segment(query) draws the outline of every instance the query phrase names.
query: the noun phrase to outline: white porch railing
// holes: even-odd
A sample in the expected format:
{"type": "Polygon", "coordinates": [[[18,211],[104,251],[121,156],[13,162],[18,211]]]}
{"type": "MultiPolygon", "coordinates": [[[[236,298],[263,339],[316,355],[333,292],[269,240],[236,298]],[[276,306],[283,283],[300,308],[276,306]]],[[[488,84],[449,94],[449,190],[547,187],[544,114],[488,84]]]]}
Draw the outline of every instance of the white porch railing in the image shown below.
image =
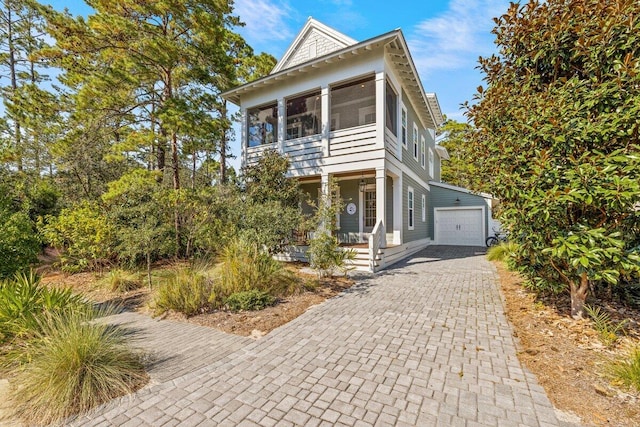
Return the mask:
{"type": "Polygon", "coordinates": [[[382,258],[380,261],[380,265],[377,265],[376,263],[378,256],[379,249],[381,248],[383,240],[382,240],[385,236],[385,227],[382,220],[378,221],[370,235],[369,240],[369,261],[370,271],[375,273],[376,271],[384,268],[384,262],[382,258]]]}

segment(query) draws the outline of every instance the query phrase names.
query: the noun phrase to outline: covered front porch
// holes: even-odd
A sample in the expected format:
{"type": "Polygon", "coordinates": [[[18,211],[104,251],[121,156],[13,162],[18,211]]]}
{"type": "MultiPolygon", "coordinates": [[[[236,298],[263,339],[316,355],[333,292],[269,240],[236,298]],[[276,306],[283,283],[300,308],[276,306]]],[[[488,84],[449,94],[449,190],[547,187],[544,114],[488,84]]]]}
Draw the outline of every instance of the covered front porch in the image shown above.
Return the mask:
{"type": "Polygon", "coordinates": [[[399,176],[381,168],[377,169],[360,170],[330,175],[328,174],[300,179],[302,189],[312,203],[303,203],[302,209],[305,214],[313,214],[314,205],[318,204],[320,196],[328,191],[329,181],[333,176],[338,185],[338,195],[343,201],[343,208],[336,218],[338,229],[335,235],[343,246],[368,244],[373,233],[379,240],[379,247],[384,248],[402,244],[402,185],[399,176]]]}

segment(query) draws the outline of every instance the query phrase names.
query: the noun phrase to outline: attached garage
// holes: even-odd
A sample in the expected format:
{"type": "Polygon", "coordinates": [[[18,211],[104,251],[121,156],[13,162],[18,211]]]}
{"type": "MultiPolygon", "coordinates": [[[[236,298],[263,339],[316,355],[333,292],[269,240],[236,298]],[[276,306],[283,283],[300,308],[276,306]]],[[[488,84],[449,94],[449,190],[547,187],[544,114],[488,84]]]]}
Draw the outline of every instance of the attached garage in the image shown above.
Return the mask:
{"type": "Polygon", "coordinates": [[[486,233],[485,228],[485,206],[469,206],[470,207],[434,208],[434,215],[435,243],[441,245],[474,246],[484,246],[486,233]]]}

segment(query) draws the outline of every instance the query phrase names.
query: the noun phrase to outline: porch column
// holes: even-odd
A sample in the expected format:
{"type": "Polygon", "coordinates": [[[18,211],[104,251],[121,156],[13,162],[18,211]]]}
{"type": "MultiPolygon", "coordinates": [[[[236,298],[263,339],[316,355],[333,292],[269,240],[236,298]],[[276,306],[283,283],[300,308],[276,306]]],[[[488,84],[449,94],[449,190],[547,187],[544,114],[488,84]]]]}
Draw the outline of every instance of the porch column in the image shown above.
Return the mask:
{"type": "Polygon", "coordinates": [[[387,244],[386,240],[386,229],[389,225],[386,222],[386,170],[383,166],[383,168],[376,168],[376,224],[381,221],[384,223],[385,231],[382,235],[381,240],[381,248],[386,248],[387,244]]]}
{"type": "Polygon", "coordinates": [[[286,129],[285,123],[286,115],[286,107],[284,98],[279,98],[277,101],[278,116],[277,143],[277,150],[282,156],[284,153],[284,145],[286,129]]]}
{"type": "Polygon", "coordinates": [[[240,126],[241,128],[240,132],[241,136],[241,168],[245,167],[247,163],[247,153],[248,137],[247,126],[248,128],[247,119],[247,109],[242,107],[241,112],[240,126]]]}
{"type": "Polygon", "coordinates": [[[330,145],[329,137],[331,129],[330,110],[329,94],[330,94],[328,85],[321,88],[321,115],[322,131],[321,136],[322,154],[324,158],[330,156],[330,145]]]}
{"type": "Polygon", "coordinates": [[[398,245],[403,244],[403,217],[402,206],[403,184],[401,176],[393,176],[393,222],[394,220],[393,229],[393,244],[398,245]]]}
{"type": "MultiPolygon", "coordinates": [[[[331,198],[327,197],[329,193],[329,185],[330,175],[326,173],[321,173],[321,196],[323,200],[319,200],[318,203],[319,204],[318,208],[320,208],[321,203],[323,203],[325,199],[327,203],[331,204],[331,198]]],[[[321,223],[318,232],[327,232],[327,228],[324,223],[321,223]]]]}

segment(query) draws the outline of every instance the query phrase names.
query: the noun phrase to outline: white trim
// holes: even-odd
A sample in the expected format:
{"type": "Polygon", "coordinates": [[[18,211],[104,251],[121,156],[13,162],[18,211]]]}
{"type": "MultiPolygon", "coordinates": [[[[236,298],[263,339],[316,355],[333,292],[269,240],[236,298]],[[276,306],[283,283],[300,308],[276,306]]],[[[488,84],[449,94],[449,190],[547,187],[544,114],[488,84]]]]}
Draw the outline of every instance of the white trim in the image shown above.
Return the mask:
{"type": "Polygon", "coordinates": [[[424,135],[421,135],[420,140],[420,162],[423,169],[426,169],[426,158],[425,160],[426,154],[426,144],[424,135]]]}
{"type": "Polygon", "coordinates": [[[402,174],[409,177],[423,188],[430,192],[430,181],[425,181],[424,177],[420,177],[417,173],[414,172],[403,163],[399,163],[394,157],[389,155],[385,158],[388,169],[391,164],[399,170],[402,170],[402,174]]]}
{"type": "Polygon", "coordinates": [[[436,144],[435,147],[436,151],[441,159],[446,160],[450,160],[450,156],[449,156],[448,152],[445,147],[438,144],[436,144]]]}
{"type": "Polygon", "coordinates": [[[426,195],[424,194],[422,194],[421,201],[422,213],[421,211],[422,217],[422,222],[426,222],[426,195]]]}
{"type": "Polygon", "coordinates": [[[363,213],[364,209],[364,194],[358,187],[358,196],[359,200],[358,209],[357,216],[358,214],[359,235],[359,239],[360,243],[364,243],[365,242],[364,237],[364,217],[363,213]]]}
{"type": "Polygon", "coordinates": [[[413,187],[409,186],[407,188],[407,226],[408,230],[415,230],[415,193],[413,187]]]}

